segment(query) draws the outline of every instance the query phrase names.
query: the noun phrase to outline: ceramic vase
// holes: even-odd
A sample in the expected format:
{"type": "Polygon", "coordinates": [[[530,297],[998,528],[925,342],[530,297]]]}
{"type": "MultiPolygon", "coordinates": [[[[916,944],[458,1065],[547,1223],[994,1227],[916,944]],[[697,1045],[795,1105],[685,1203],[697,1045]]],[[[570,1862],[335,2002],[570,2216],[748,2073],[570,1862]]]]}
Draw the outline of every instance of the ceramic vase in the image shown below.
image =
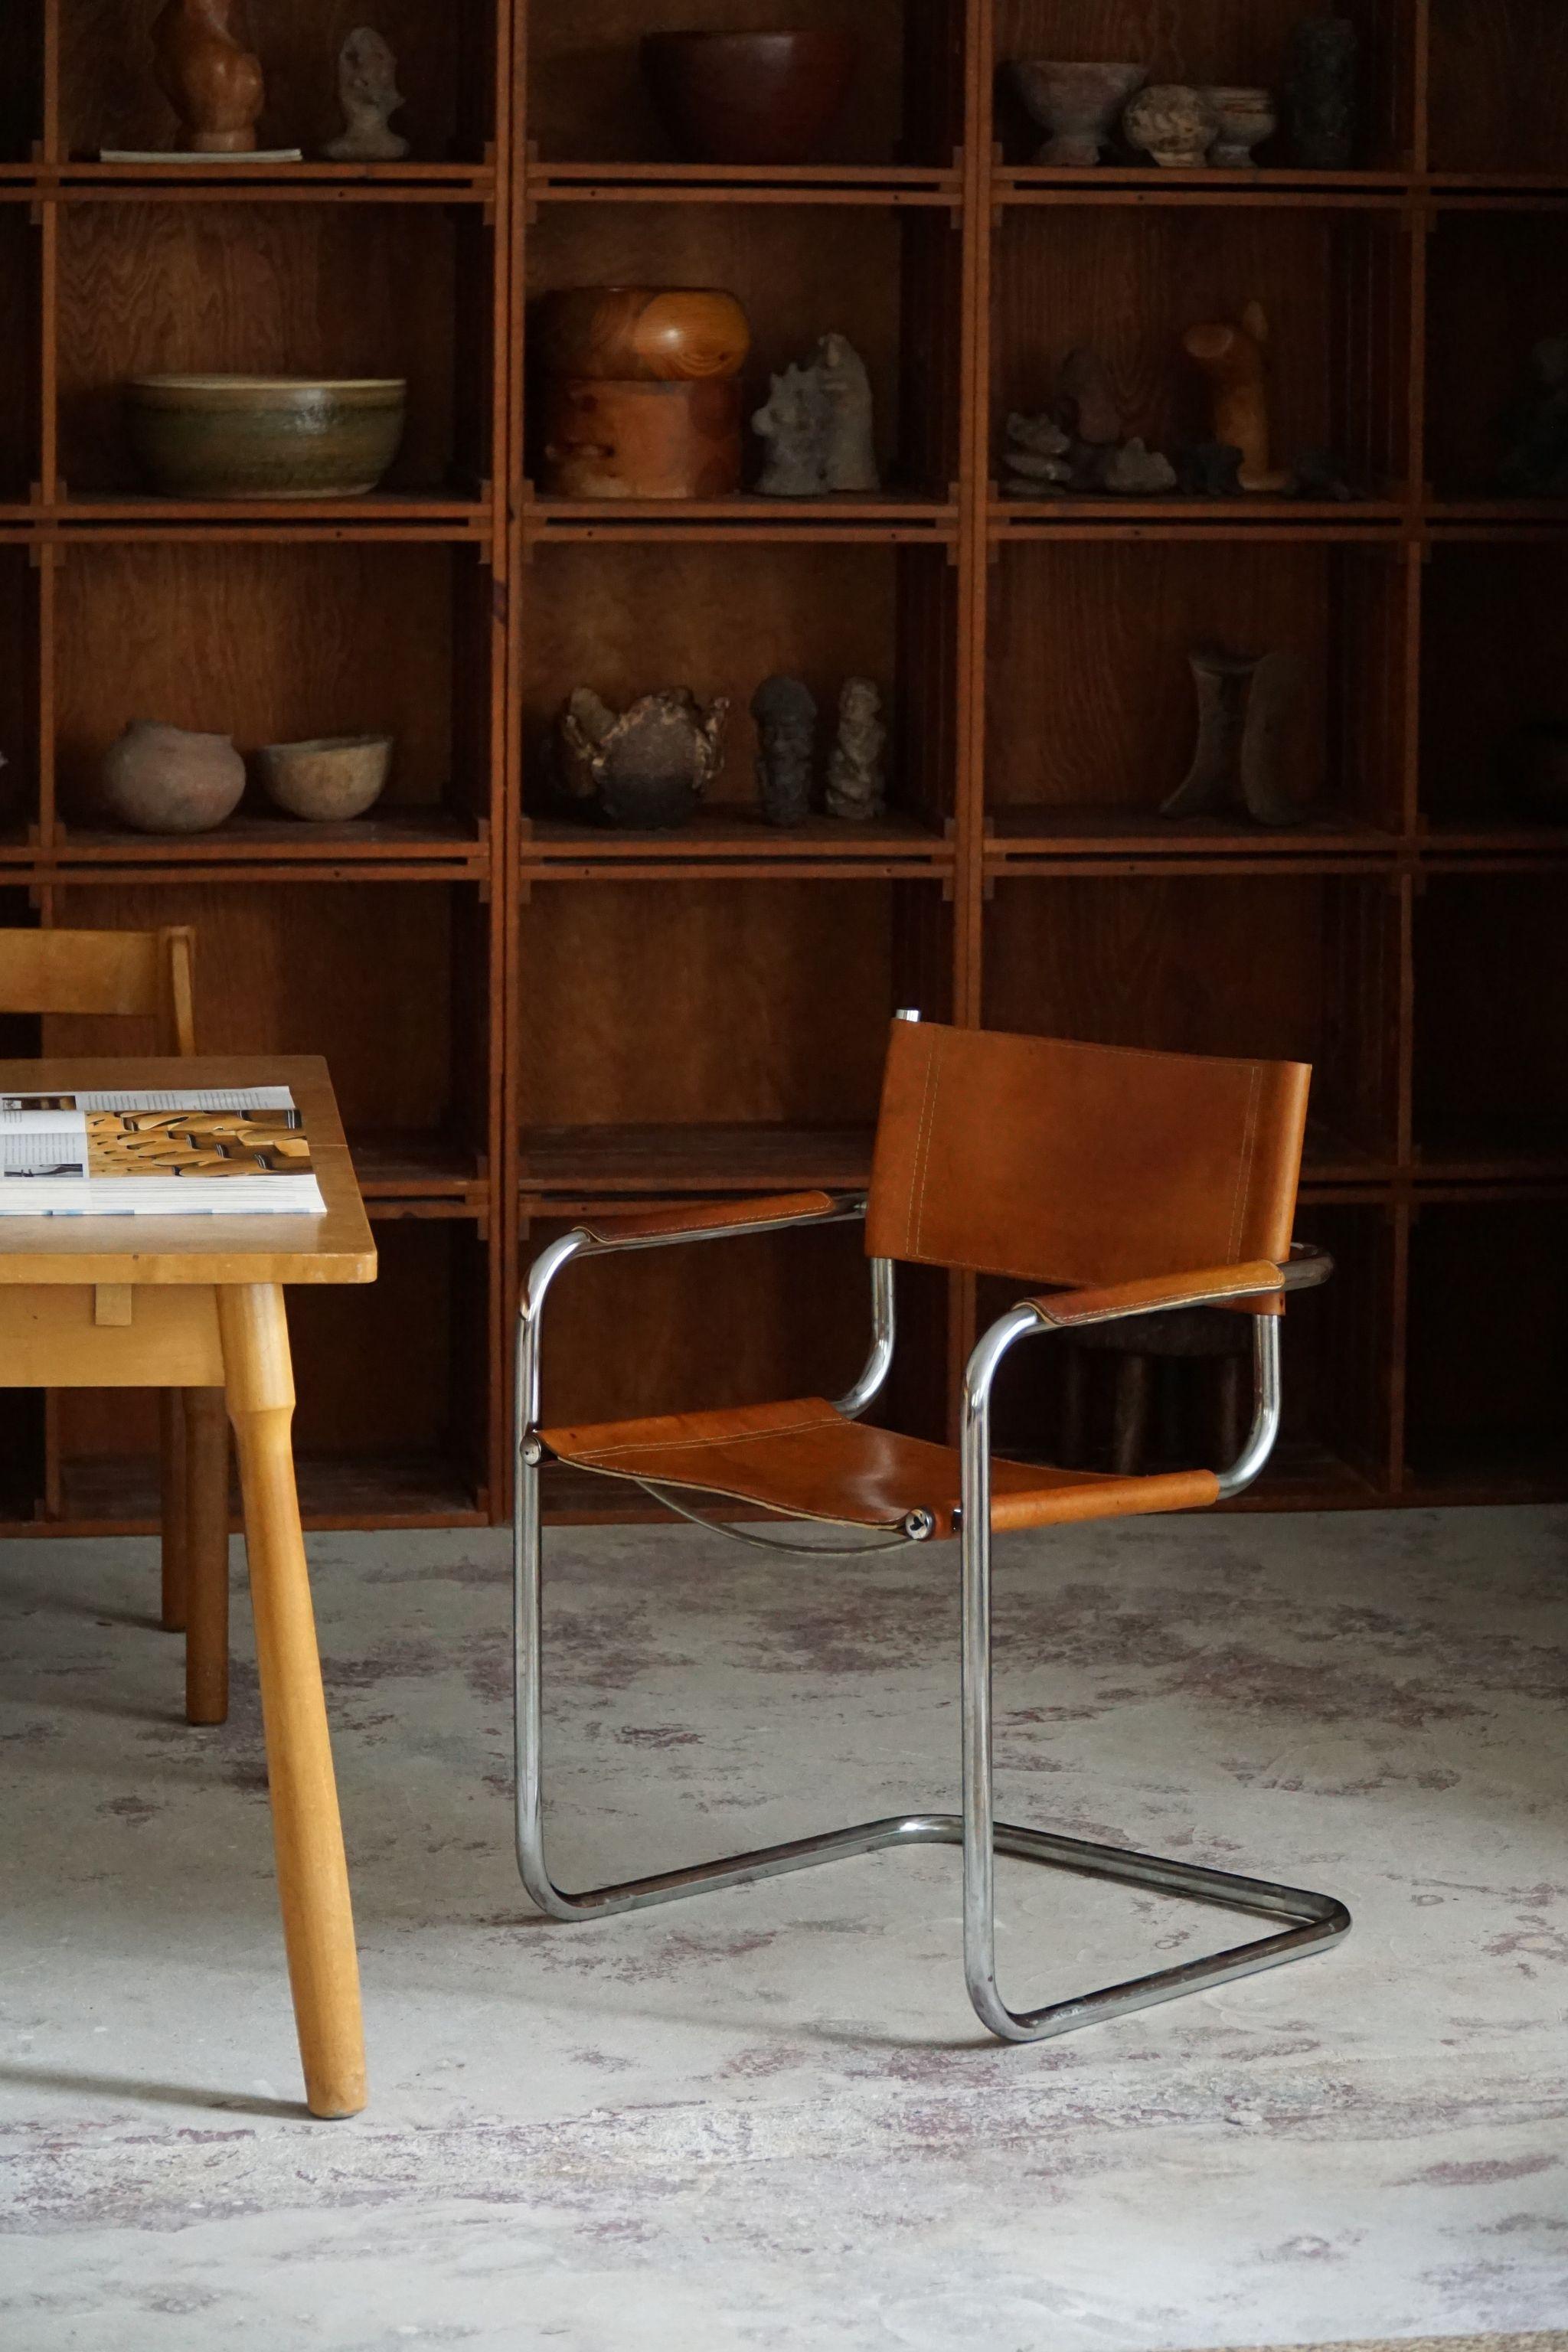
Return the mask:
{"type": "Polygon", "coordinates": [[[105,753],[100,771],[100,804],[112,822],[141,833],[184,835],[211,830],[232,815],[244,794],[246,775],[244,761],[228,736],[192,731],[166,724],[133,720],[105,753]]]}
{"type": "Polygon", "coordinates": [[[1263,89],[1215,85],[1203,91],[1219,116],[1219,133],[1208,155],[1208,163],[1215,168],[1250,168],[1255,166],[1254,150],[1273,136],[1278,128],[1278,118],[1270,92],[1263,89]]]}
{"type": "Polygon", "coordinates": [[[1220,114],[1205,90],[1182,85],[1152,85],[1139,92],[1125,111],[1121,128],[1132,145],[1148,152],[1158,166],[1166,169],[1191,169],[1204,166],[1220,127],[1220,114]]]}
{"type": "Polygon", "coordinates": [[[235,27],[236,0],[169,0],[152,27],[158,85],[182,123],[184,150],[198,153],[250,153],[258,147],[255,125],[264,106],[264,82],[260,60],[247,50],[235,27]]]}
{"type": "Polygon", "coordinates": [[[1146,68],[1139,65],[1016,60],[1008,68],[1015,86],[1033,121],[1050,134],[1035,159],[1039,165],[1058,168],[1079,168],[1097,165],[1127,102],[1146,80],[1146,68]]]}

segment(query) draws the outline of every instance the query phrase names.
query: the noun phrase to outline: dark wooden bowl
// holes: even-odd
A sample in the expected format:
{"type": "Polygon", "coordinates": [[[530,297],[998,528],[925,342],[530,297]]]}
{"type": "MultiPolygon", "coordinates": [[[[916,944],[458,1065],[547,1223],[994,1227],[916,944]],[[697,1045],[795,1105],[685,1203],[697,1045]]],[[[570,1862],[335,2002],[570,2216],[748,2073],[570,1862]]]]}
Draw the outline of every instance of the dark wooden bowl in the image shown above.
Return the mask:
{"type": "Polygon", "coordinates": [[[746,165],[806,163],[847,97],[859,47],[850,35],[824,27],[766,33],[677,32],[645,36],[641,50],[642,70],[670,137],[686,160],[746,165]]]}

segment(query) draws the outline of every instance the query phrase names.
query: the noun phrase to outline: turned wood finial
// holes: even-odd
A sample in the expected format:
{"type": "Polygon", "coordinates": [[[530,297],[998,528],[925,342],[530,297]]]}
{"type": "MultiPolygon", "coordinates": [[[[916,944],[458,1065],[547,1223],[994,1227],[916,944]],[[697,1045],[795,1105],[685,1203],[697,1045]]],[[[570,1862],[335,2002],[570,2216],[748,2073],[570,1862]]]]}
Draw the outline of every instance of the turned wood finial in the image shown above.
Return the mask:
{"type": "Polygon", "coordinates": [[[1246,306],[1239,322],[1204,323],[1188,330],[1184,348],[1207,375],[1214,399],[1214,441],[1240,449],[1239,483],[1249,493],[1278,493],[1289,487],[1289,476],[1271,468],[1267,364],[1269,322],[1263,306],[1254,299],[1246,306]]]}
{"type": "Polygon", "coordinates": [[[168,0],[153,26],[157,81],[182,124],[184,150],[198,153],[249,153],[257,149],[256,124],[263,108],[265,92],[261,64],[236,32],[234,19],[237,0],[168,0]]]}

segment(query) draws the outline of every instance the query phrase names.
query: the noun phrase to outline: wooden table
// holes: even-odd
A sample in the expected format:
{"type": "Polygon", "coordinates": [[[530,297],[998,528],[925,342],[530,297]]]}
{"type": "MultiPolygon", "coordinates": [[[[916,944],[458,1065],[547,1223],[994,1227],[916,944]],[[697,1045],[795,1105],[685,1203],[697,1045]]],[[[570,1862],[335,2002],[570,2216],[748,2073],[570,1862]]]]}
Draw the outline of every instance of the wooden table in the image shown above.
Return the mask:
{"type": "Polygon", "coordinates": [[[346,1869],[289,1436],[295,1398],[282,1286],[290,1284],[370,1283],[377,1260],[324,1062],[314,1058],[118,1058],[0,1063],[0,1090],[171,1090],[288,1085],[302,1112],[326,1211],[325,1216],[0,1217],[0,1387],[135,1386],[222,1393],[233,1425],[239,1467],[284,1934],[309,2107],[319,2117],[348,2116],[364,2106],[366,2091],[357,1963],[346,1869]]]}

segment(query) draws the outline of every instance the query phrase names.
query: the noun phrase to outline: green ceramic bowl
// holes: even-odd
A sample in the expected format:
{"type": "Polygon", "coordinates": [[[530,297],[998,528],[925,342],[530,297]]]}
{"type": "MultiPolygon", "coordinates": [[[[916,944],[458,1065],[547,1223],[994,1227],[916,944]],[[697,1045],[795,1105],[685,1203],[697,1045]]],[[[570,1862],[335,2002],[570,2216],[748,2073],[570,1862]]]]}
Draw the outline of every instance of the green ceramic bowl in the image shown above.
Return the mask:
{"type": "Polygon", "coordinates": [[[132,379],[125,396],[132,448],[152,488],[177,499],[335,499],[364,495],[374,489],[395,459],[405,426],[406,383],[403,379],[322,380],[216,374],[149,376],[132,379]]]}

